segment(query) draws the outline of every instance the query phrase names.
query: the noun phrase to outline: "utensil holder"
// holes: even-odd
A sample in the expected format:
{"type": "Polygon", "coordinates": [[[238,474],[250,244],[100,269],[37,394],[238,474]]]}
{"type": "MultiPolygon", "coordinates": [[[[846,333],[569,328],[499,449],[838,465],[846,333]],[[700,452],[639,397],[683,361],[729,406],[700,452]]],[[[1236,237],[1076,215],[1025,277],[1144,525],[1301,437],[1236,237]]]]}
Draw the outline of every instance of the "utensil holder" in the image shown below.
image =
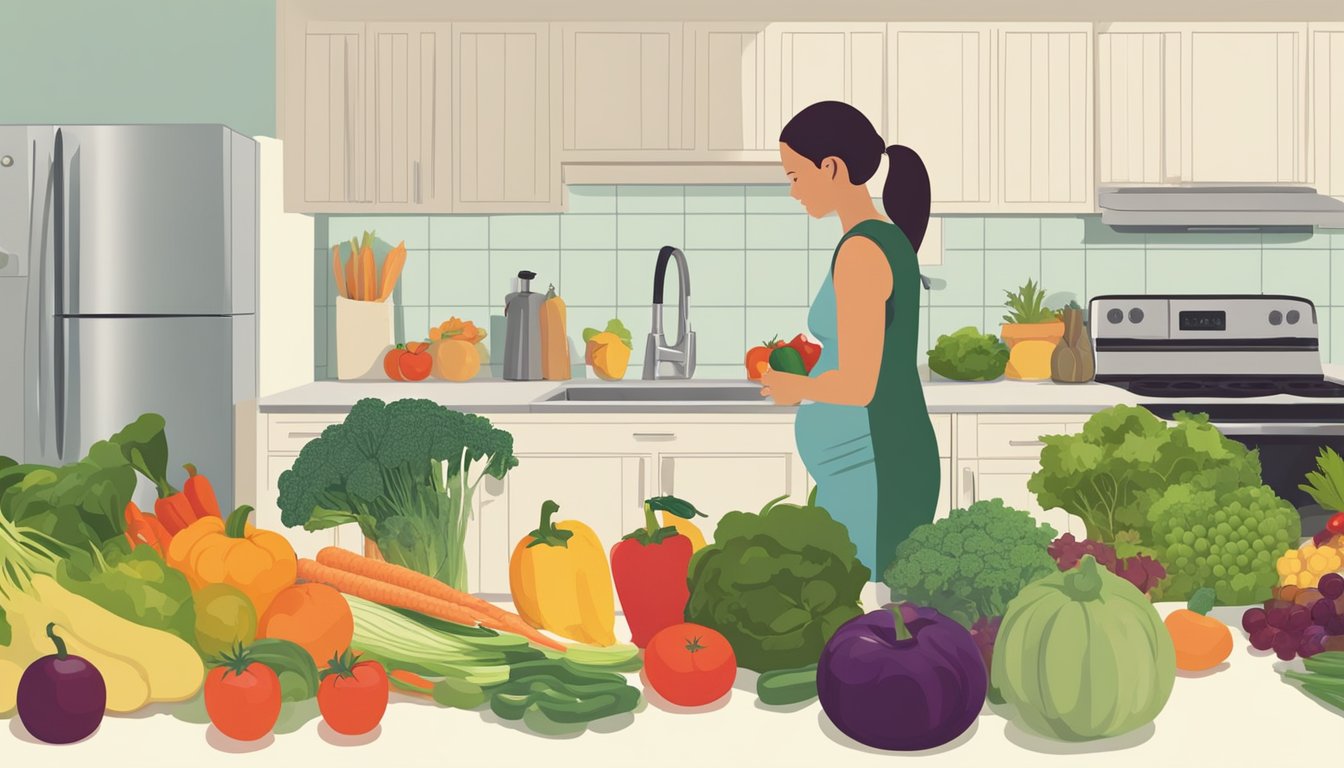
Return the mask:
{"type": "Polygon", "coordinates": [[[382,377],[382,359],[394,343],[394,303],[390,300],[382,302],[353,300],[338,296],[336,300],[336,359],[337,378],[343,380],[382,377]]]}

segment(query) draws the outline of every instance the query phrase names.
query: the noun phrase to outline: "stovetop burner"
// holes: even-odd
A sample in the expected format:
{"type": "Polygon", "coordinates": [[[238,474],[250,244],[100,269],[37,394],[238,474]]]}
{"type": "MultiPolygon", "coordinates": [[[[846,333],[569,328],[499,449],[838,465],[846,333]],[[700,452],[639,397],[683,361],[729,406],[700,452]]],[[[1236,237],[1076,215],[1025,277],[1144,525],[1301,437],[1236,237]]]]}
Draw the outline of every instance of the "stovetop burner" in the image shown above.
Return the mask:
{"type": "Polygon", "coordinates": [[[1319,398],[1344,398],[1344,384],[1324,379],[1294,379],[1290,380],[1261,378],[1229,379],[1163,378],[1141,378],[1127,381],[1107,382],[1122,387],[1138,397],[1163,397],[1180,398],[1201,397],[1240,398],[1279,395],[1319,398]]]}

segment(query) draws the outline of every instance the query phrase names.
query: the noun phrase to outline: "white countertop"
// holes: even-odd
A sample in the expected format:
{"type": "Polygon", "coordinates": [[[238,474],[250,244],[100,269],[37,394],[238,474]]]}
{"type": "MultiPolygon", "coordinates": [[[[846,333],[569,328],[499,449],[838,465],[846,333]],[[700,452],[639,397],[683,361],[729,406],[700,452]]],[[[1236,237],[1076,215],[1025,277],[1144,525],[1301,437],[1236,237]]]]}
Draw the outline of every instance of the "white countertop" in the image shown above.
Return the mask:
{"type": "MultiPolygon", "coordinates": [[[[799,708],[766,711],[756,703],[753,674],[743,670],[730,696],[705,710],[685,710],[650,701],[635,715],[596,724],[596,728],[570,738],[542,738],[500,721],[489,713],[441,709],[397,694],[373,738],[350,739],[330,732],[316,713],[316,704],[286,705],[280,732],[253,744],[234,743],[208,725],[200,702],[152,708],[132,716],[106,718],[99,731],[83,743],[59,747],[32,743],[15,717],[0,727],[0,753],[13,765],[206,767],[239,765],[235,752],[249,752],[246,765],[293,766],[467,766],[471,768],[652,765],[661,766],[889,766],[899,754],[871,751],[837,732],[815,701],[799,708]]],[[[1234,626],[1234,651],[1224,667],[1203,677],[1179,677],[1167,705],[1153,725],[1114,740],[1081,744],[1054,742],[1030,735],[987,708],[969,732],[945,748],[919,754],[921,765],[952,766],[1086,766],[1273,765],[1282,763],[1291,750],[1313,748],[1301,738],[1339,732],[1342,717],[1282,681],[1276,670],[1285,664],[1249,649],[1238,624],[1242,609],[1219,608],[1214,615],[1234,626]]],[[[1157,606],[1163,615],[1179,606],[1170,603],[1157,606]]]]}

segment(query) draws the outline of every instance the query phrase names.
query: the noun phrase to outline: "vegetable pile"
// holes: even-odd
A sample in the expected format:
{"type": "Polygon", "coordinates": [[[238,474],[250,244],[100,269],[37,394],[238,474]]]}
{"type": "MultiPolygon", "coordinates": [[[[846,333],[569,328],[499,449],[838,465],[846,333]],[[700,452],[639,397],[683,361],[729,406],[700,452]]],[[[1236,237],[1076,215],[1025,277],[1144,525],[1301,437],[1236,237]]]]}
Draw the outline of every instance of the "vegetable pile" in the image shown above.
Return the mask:
{"type": "Polygon", "coordinates": [[[745,366],[749,380],[759,380],[764,371],[771,368],[781,371],[798,375],[809,375],[821,355],[821,346],[809,340],[807,336],[800,333],[791,340],[786,342],[776,337],[748,350],[745,357],[745,366]]]}
{"type": "Polygon", "coordinates": [[[1003,376],[1010,356],[1007,346],[995,335],[982,333],[975,326],[967,326],[948,334],[940,335],[933,349],[927,352],[929,369],[933,372],[948,379],[963,381],[991,381],[1003,376]]]}

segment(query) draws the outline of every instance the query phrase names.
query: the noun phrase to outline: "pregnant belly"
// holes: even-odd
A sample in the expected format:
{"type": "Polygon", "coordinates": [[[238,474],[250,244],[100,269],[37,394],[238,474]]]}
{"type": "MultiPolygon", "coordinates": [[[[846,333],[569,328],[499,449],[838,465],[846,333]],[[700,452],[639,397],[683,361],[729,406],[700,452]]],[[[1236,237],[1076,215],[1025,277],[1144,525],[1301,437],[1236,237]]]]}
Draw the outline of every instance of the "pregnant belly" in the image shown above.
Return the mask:
{"type": "Polygon", "coordinates": [[[867,410],[860,407],[808,402],[798,408],[795,423],[795,435],[798,451],[810,475],[819,481],[824,478],[842,476],[846,473],[870,468],[874,459],[867,410]]]}

